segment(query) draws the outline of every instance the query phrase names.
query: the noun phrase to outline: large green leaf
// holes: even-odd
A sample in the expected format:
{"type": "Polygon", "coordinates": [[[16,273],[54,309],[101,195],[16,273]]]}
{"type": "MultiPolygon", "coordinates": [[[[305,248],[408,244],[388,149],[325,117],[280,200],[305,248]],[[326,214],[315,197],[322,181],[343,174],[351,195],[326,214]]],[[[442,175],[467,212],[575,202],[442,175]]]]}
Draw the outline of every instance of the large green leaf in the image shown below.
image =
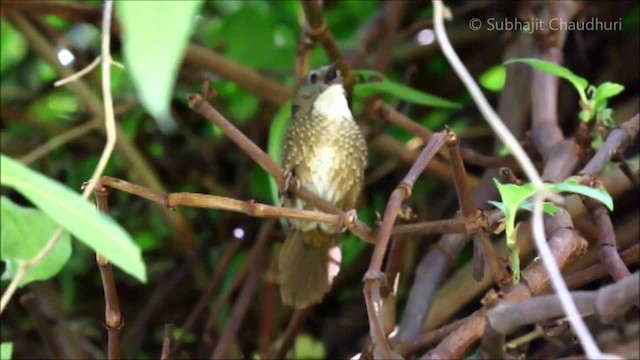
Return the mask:
{"type": "Polygon", "coordinates": [[[512,59],[505,62],[505,65],[516,63],[523,63],[531,66],[539,70],[564,79],[572,83],[580,95],[581,98],[586,105],[587,99],[585,91],[589,84],[587,80],[575,74],[570,70],[564,67],[543,60],[532,58],[523,58],[521,59],[512,59]]]}
{"type": "MultiPolygon", "coordinates": [[[[8,263],[2,279],[13,278],[21,262],[26,262],[32,259],[41,251],[57,230],[59,226],[41,211],[34,208],[22,207],[14,203],[10,199],[3,196],[0,200],[0,222],[1,226],[0,233],[0,247],[1,251],[0,258],[8,263]]],[[[63,232],[55,247],[51,251],[37,266],[29,270],[21,282],[21,286],[34,281],[48,279],[57,274],[71,256],[71,244],[68,232],[63,232]]]]}
{"type": "Polygon", "coordinates": [[[146,283],[146,269],[139,249],[125,231],[109,217],[99,212],[79,195],[63,185],[34,171],[14,160],[0,154],[1,163],[0,172],[0,184],[13,188],[27,198],[57,223],[91,248],[104,256],[121,269],[142,281],[146,283]]]}
{"type": "Polygon", "coordinates": [[[141,104],[155,117],[161,129],[167,131],[176,126],[171,118],[169,104],[177,72],[185,51],[188,40],[193,28],[197,11],[201,4],[202,0],[191,0],[189,1],[120,1],[116,3],[116,9],[123,28],[123,50],[127,68],[140,95],[141,104]]]}
{"type": "Polygon", "coordinates": [[[425,93],[404,85],[394,82],[390,80],[380,73],[370,70],[357,70],[355,73],[366,80],[373,78],[379,78],[381,81],[357,83],[354,90],[354,96],[357,98],[363,98],[378,94],[387,94],[412,103],[425,106],[453,109],[458,109],[462,106],[458,104],[436,96],[425,93]]]}

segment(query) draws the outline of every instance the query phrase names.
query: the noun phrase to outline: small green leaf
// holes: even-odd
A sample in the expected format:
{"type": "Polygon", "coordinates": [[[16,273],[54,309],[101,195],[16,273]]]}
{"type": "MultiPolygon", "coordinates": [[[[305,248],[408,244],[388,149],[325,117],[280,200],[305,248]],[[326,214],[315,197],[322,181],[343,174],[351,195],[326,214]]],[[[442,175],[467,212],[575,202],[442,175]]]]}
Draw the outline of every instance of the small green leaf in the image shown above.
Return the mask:
{"type": "Polygon", "coordinates": [[[147,111],[154,116],[161,130],[169,131],[176,127],[171,117],[169,105],[177,73],[195,22],[195,15],[203,0],[193,0],[191,1],[122,1],[116,2],[116,9],[123,28],[123,51],[127,68],[140,95],[141,102],[147,111]]]}
{"type": "Polygon", "coordinates": [[[496,92],[500,92],[504,87],[506,79],[506,69],[504,65],[497,65],[490,68],[481,75],[479,79],[480,84],[485,88],[491,91],[496,92]]]}
{"type": "Polygon", "coordinates": [[[606,82],[600,85],[599,85],[595,92],[595,97],[596,101],[600,99],[607,99],[615,96],[621,93],[625,88],[624,86],[616,83],[606,82]]]}
{"type": "Polygon", "coordinates": [[[21,33],[14,28],[11,24],[4,20],[0,20],[0,43],[2,50],[0,54],[0,74],[4,74],[8,70],[21,62],[24,57],[27,53],[28,47],[27,43],[21,33]]]}
{"type": "Polygon", "coordinates": [[[57,223],[91,248],[104,256],[121,269],[140,280],[146,283],[146,271],[140,250],[125,231],[109,217],[101,213],[78,194],[61,184],[36,172],[14,160],[0,154],[1,163],[0,172],[0,184],[14,189],[18,191],[57,223]]]}
{"type": "Polygon", "coordinates": [[[557,76],[571,82],[578,92],[583,102],[587,103],[588,100],[585,91],[589,84],[587,80],[575,74],[567,68],[557,65],[553,63],[533,58],[524,58],[520,59],[510,59],[503,64],[507,65],[515,63],[524,63],[549,74],[557,76]]]}
{"type": "MultiPolygon", "coordinates": [[[[41,251],[57,230],[59,226],[41,211],[37,209],[19,206],[3,195],[0,199],[1,224],[0,237],[1,259],[7,262],[6,272],[2,275],[2,279],[13,278],[20,264],[31,260],[41,251]]],[[[68,232],[63,232],[60,238],[48,255],[35,267],[29,270],[21,281],[20,286],[39,280],[46,280],[56,275],[68,260],[71,254],[71,244],[68,232]]]]}
{"type": "Polygon", "coordinates": [[[13,343],[9,342],[4,342],[0,344],[0,359],[5,360],[10,360],[12,357],[13,347],[13,343]]]}
{"type": "Polygon", "coordinates": [[[574,179],[568,179],[563,182],[555,184],[549,190],[560,192],[567,192],[579,194],[593,199],[601,202],[611,211],[613,211],[614,207],[613,199],[611,197],[605,189],[601,187],[597,188],[593,188],[588,186],[578,184],[574,179]]]}

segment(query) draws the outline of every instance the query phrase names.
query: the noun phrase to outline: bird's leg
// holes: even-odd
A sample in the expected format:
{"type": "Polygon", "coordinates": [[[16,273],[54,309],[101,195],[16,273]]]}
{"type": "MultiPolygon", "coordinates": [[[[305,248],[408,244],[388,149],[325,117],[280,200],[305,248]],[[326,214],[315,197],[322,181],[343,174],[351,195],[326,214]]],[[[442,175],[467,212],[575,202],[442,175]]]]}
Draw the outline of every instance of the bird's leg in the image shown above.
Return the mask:
{"type": "Polygon", "coordinates": [[[289,191],[289,185],[292,179],[295,179],[295,186],[296,190],[300,189],[301,185],[300,181],[295,176],[294,170],[292,169],[288,169],[288,168],[284,170],[284,186],[280,191],[280,198],[281,198],[279,206],[282,207],[284,202],[285,197],[289,191]]]}

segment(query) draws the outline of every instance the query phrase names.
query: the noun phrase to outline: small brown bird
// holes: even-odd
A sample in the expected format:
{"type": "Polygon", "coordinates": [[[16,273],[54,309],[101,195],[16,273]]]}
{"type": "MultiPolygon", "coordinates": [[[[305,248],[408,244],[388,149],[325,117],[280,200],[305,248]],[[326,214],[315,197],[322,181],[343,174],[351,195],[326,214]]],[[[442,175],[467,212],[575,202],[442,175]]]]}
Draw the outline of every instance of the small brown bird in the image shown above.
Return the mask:
{"type": "MultiPolygon", "coordinates": [[[[298,86],[293,97],[292,118],[286,136],[283,152],[284,168],[299,180],[301,186],[313,192],[325,200],[343,210],[349,210],[355,207],[363,185],[364,171],[367,165],[367,149],[365,140],[349,109],[337,63],[310,72],[298,86]]],[[[279,256],[279,278],[281,295],[283,303],[299,308],[305,308],[312,304],[320,302],[325,294],[329,291],[334,278],[339,271],[341,259],[340,238],[341,229],[337,226],[316,222],[292,220],[290,230],[279,256]]],[[[284,196],[284,204],[289,207],[308,210],[317,210],[299,199],[284,196]]]]}

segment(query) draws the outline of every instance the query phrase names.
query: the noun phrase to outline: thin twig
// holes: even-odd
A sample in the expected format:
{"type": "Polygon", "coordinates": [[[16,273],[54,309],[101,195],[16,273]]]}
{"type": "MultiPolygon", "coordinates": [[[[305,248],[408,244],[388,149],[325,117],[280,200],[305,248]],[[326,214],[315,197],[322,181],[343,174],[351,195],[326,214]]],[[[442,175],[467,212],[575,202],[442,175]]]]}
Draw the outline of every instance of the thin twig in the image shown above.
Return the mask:
{"type": "Polygon", "coordinates": [[[51,139],[42,145],[33,150],[19,159],[23,164],[28,165],[47,155],[54,150],[76,139],[81,137],[99,126],[99,123],[95,121],[89,121],[72,128],[65,132],[51,139]]]}
{"type": "Polygon", "coordinates": [[[163,341],[162,346],[162,350],[160,358],[162,360],[166,360],[170,358],[171,348],[171,346],[173,342],[173,334],[175,326],[172,324],[165,324],[164,331],[163,341]]]}
{"type": "Polygon", "coordinates": [[[54,82],[54,87],[58,87],[63,85],[77,80],[92,71],[96,67],[100,64],[102,57],[103,56],[99,55],[88,65],[84,68],[73,74],[71,76],[60,79],[54,82]]]}
{"type": "Polygon", "coordinates": [[[135,195],[169,208],[186,207],[214,209],[243,213],[249,216],[269,218],[284,218],[306,220],[325,223],[347,228],[351,227],[355,219],[348,213],[344,213],[340,215],[329,214],[321,212],[274,206],[258,203],[252,200],[248,201],[243,201],[230,198],[206,194],[190,193],[175,193],[163,194],[129,182],[113,177],[105,176],[100,179],[100,185],[112,188],[135,195]]]}

